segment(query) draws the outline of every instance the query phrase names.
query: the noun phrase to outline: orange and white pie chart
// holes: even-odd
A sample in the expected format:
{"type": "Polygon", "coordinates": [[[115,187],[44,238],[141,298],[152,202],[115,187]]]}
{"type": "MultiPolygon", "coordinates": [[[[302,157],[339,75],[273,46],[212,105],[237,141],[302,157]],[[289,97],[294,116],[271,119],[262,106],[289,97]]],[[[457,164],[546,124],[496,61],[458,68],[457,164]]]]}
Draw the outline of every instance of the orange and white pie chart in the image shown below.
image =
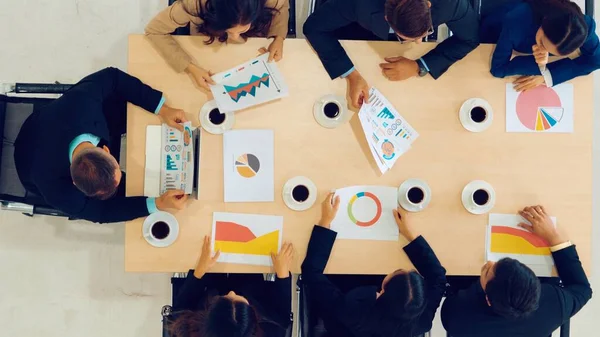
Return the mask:
{"type": "Polygon", "coordinates": [[[255,177],[258,173],[260,169],[260,161],[255,155],[251,154],[243,154],[236,159],[235,164],[235,168],[239,175],[246,178],[251,178],[255,177]]]}

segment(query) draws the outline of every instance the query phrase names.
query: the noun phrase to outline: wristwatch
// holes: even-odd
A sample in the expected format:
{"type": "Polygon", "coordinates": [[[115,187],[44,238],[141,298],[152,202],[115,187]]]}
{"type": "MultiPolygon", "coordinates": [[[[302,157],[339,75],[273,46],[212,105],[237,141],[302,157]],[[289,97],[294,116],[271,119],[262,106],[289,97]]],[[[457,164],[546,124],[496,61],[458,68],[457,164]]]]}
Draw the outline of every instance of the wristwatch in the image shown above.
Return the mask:
{"type": "Polygon", "coordinates": [[[424,65],[420,60],[415,61],[417,62],[419,69],[418,75],[419,77],[423,77],[427,75],[429,71],[427,69],[424,65]]]}

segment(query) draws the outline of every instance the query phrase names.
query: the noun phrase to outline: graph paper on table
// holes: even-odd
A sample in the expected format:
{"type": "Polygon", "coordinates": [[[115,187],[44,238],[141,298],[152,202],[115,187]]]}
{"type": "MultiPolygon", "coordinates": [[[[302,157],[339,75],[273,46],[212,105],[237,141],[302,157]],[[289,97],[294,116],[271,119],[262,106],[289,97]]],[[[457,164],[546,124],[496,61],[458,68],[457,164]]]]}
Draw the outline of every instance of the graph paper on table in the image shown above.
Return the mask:
{"type": "Polygon", "coordinates": [[[184,125],[184,132],[178,130],[163,124],[161,129],[162,137],[160,180],[160,189],[159,191],[161,195],[168,190],[178,189],[184,190],[186,194],[192,193],[193,188],[194,166],[194,157],[193,146],[191,142],[192,137],[191,122],[186,122],[184,125]],[[190,141],[186,144],[184,134],[187,133],[189,137],[190,141]]]}
{"type": "Polygon", "coordinates": [[[236,111],[284,97],[288,95],[288,89],[280,72],[275,62],[267,62],[269,54],[265,54],[227,71],[214,75],[213,79],[218,84],[211,86],[211,91],[214,96],[219,109],[223,111],[236,111]]]}
{"type": "MultiPolygon", "coordinates": [[[[518,215],[506,214],[490,214],[486,238],[486,259],[489,261],[498,261],[503,258],[508,257],[518,260],[529,267],[539,276],[552,276],[552,272],[554,264],[549,245],[546,241],[524,229],[518,226],[521,223],[528,223],[525,219],[518,215]]],[[[556,226],[556,218],[552,217],[552,220],[556,226]]]]}

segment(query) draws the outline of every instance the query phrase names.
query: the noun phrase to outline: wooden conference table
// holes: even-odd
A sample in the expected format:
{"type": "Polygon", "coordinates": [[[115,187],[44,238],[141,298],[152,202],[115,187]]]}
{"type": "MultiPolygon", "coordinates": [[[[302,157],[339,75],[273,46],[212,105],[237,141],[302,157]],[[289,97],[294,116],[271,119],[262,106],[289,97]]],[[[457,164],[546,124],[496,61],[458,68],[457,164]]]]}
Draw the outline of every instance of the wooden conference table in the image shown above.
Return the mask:
{"type": "MultiPolygon", "coordinates": [[[[369,84],[378,88],[420,134],[412,149],[401,158],[392,170],[380,177],[355,114],[347,124],[333,130],[322,128],[313,118],[313,103],[324,94],[346,95],[346,81],[329,79],[318,58],[305,39],[290,39],[285,42],[285,57],[278,64],[289,87],[290,97],[237,113],[234,129],[273,129],[275,133],[275,203],[224,203],[222,137],[202,132],[201,200],[190,199],[186,209],[175,214],[180,224],[179,239],[169,248],[153,248],[143,240],[141,229],[144,218],[126,223],[125,268],[131,272],[169,272],[184,271],[196,265],[204,235],[211,233],[213,211],[277,215],[284,216],[284,239],[293,242],[297,252],[292,271],[299,272],[313,225],[320,218],[320,201],[332,189],[355,185],[399,186],[407,178],[421,178],[428,182],[432,190],[432,201],[425,211],[408,216],[414,228],[424,235],[449,273],[453,275],[477,275],[484,261],[484,246],[487,215],[472,215],[463,208],[460,196],[465,185],[472,180],[481,179],[490,183],[496,191],[497,201],[492,213],[513,213],[525,205],[544,204],[558,220],[558,224],[577,245],[584,267],[590,272],[592,219],[592,126],[593,116],[592,75],[572,81],[575,88],[575,134],[505,133],[505,80],[493,78],[488,71],[493,46],[483,44],[436,81],[429,76],[391,83],[382,76],[379,66],[385,56],[405,55],[414,59],[436,45],[427,43],[407,45],[391,42],[343,42],[348,54],[369,84]],[[285,207],[281,195],[284,182],[298,175],[308,176],[320,190],[317,203],[307,212],[295,212],[285,207]],[[470,133],[459,122],[458,111],[463,101],[473,97],[484,97],[494,109],[494,124],[484,133],[470,133]]],[[[185,73],[177,74],[167,64],[144,36],[129,36],[128,72],[165,94],[169,106],[184,109],[195,126],[199,125],[198,112],[209,97],[197,89],[185,73]]],[[[406,242],[403,238],[398,242],[337,240],[326,273],[385,274],[399,268],[410,268],[411,264],[401,249],[406,242]]],[[[223,71],[256,56],[259,48],[268,44],[264,39],[251,40],[243,45],[204,45],[201,37],[174,37],[202,66],[215,72],[223,71]]],[[[127,195],[143,195],[146,125],[159,123],[158,118],[130,104],[128,118],[127,174],[127,195]]],[[[218,263],[214,272],[264,272],[269,268],[218,263]]]]}

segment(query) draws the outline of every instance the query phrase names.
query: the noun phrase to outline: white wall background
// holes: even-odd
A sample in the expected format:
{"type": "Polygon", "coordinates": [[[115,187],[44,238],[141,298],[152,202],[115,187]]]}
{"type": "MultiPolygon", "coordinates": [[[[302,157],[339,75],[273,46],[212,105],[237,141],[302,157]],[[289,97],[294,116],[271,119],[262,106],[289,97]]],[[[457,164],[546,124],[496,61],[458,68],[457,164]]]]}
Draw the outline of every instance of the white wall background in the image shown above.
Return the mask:
{"type": "MultiPolygon", "coordinates": [[[[45,217],[28,218],[18,214],[0,211],[0,332],[0,336],[29,337],[34,336],[55,337],[145,336],[160,336],[160,307],[170,301],[169,274],[127,274],[123,272],[124,254],[124,229],[122,225],[96,225],[45,217]]],[[[166,6],[167,0],[0,0],[0,39],[2,46],[0,54],[0,82],[73,82],[94,71],[107,66],[116,66],[126,70],[127,52],[127,34],[141,33],[145,25],[158,10],[166,6]]],[[[572,337],[597,336],[597,313],[600,309],[600,300],[594,299],[572,322],[572,337]]],[[[599,121],[595,118],[596,135],[594,139],[595,171],[598,171],[599,121]]],[[[600,235],[598,224],[598,212],[594,210],[594,246],[600,246],[600,235]]],[[[307,1],[298,1],[299,24],[307,14],[307,1]]],[[[596,276],[600,269],[600,252],[594,248],[594,272],[596,276]]],[[[433,331],[434,336],[446,336],[438,322],[433,331]]],[[[600,183],[596,176],[594,182],[595,202],[600,190],[600,183]]],[[[594,289],[600,289],[599,277],[594,277],[594,289]]],[[[596,96],[600,98],[600,89],[596,82],[596,96]]]]}

